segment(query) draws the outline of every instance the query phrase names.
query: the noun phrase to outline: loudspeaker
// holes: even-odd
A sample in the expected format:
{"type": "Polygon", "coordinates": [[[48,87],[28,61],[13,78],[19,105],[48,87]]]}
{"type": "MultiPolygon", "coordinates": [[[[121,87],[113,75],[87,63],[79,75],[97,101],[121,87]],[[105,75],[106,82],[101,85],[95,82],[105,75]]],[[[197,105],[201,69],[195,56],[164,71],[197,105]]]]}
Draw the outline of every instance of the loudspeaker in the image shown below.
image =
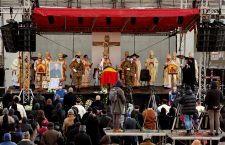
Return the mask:
{"type": "Polygon", "coordinates": [[[4,93],[5,95],[6,89],[5,87],[0,87],[0,97],[3,97],[4,93]]]}
{"type": "Polygon", "coordinates": [[[78,24],[83,24],[83,17],[78,17],[78,24]]]}
{"type": "Polygon", "coordinates": [[[225,28],[223,27],[200,27],[198,28],[197,43],[197,51],[202,52],[212,52],[221,51],[225,51],[225,44],[224,40],[225,36],[225,28]]]}
{"type": "Polygon", "coordinates": [[[200,27],[198,28],[197,43],[197,51],[203,52],[207,52],[212,51],[215,49],[216,45],[217,29],[213,28],[206,28],[200,27]]]}
{"type": "Polygon", "coordinates": [[[4,85],[5,76],[5,72],[4,68],[0,68],[0,75],[1,73],[0,78],[0,87],[3,87],[4,85]]]}
{"type": "Polygon", "coordinates": [[[109,25],[111,24],[111,17],[106,17],[106,24],[109,25]]]}
{"type": "Polygon", "coordinates": [[[19,29],[18,45],[18,50],[21,51],[28,51],[35,52],[36,50],[36,26],[35,28],[32,24],[28,23],[29,24],[24,24],[20,25],[18,31],[19,29]]]}
{"type": "Polygon", "coordinates": [[[181,25],[183,24],[184,18],[183,16],[178,16],[178,24],[181,25]]]}
{"type": "Polygon", "coordinates": [[[159,22],[159,17],[154,17],[153,20],[153,24],[157,25],[159,22]]]}
{"type": "Polygon", "coordinates": [[[150,81],[151,77],[148,69],[143,69],[141,70],[140,79],[142,81],[150,81]]]}
{"type": "Polygon", "coordinates": [[[2,38],[3,40],[3,44],[5,48],[6,52],[10,52],[15,53],[19,50],[17,50],[18,34],[18,24],[16,23],[10,23],[1,27],[2,38]]]}
{"type": "Polygon", "coordinates": [[[132,25],[136,24],[136,17],[131,17],[131,23],[132,25]]]}
{"type": "Polygon", "coordinates": [[[54,16],[48,16],[48,20],[49,24],[54,24],[54,16]]]}
{"type": "Polygon", "coordinates": [[[217,31],[216,44],[216,46],[215,50],[220,51],[225,51],[225,39],[224,41],[225,37],[225,28],[224,27],[220,27],[217,31]]]}

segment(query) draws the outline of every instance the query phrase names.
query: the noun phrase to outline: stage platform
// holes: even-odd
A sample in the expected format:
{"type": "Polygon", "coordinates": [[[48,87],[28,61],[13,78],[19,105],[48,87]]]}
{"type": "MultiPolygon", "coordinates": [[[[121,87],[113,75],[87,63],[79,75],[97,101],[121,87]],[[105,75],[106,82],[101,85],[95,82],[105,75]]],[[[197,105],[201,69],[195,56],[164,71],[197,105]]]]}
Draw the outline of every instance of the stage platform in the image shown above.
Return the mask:
{"type": "Polygon", "coordinates": [[[113,132],[112,130],[108,130],[104,129],[105,133],[110,136],[142,136],[155,137],[159,137],[159,141],[153,143],[165,145],[164,144],[169,140],[172,140],[172,145],[181,145],[179,144],[191,145],[191,144],[194,140],[198,140],[202,141],[202,144],[213,145],[217,145],[220,141],[225,135],[225,133],[224,132],[220,134],[217,136],[208,136],[209,130],[201,130],[197,132],[193,133],[193,135],[186,135],[186,130],[174,130],[172,133],[171,130],[144,130],[146,131],[134,130],[128,129],[122,132],[113,132]]]}
{"type": "MultiPolygon", "coordinates": [[[[145,86],[142,86],[138,87],[133,87],[132,90],[133,90],[132,93],[134,104],[134,105],[138,105],[142,107],[140,108],[144,108],[148,101],[151,93],[152,91],[153,90],[159,101],[164,98],[167,99],[169,95],[168,94],[170,90],[171,89],[165,89],[164,87],[160,86],[153,86],[149,87],[145,86]]],[[[75,95],[82,97],[83,100],[85,101],[89,99],[90,99],[94,100],[96,95],[100,95],[103,98],[108,95],[106,95],[101,93],[100,91],[100,87],[98,86],[90,86],[92,87],[85,88],[81,88],[79,92],[74,91],[75,95]]],[[[50,93],[45,90],[42,90],[41,92],[43,96],[45,96],[46,99],[50,98],[53,99],[54,95],[54,93],[50,93]]],[[[19,95],[20,92],[21,91],[13,88],[10,88],[10,89],[14,95],[19,95]]],[[[34,96],[38,93],[38,90],[36,88],[33,92],[34,96]]],[[[68,89],[68,87],[65,88],[68,89]]]]}
{"type": "Polygon", "coordinates": [[[222,138],[225,137],[225,133],[223,132],[217,136],[212,136],[208,135],[209,131],[210,130],[201,130],[197,132],[195,132],[191,135],[186,135],[186,131],[184,130],[174,130],[171,134],[171,131],[165,131],[167,132],[167,136],[173,140],[173,141],[172,145],[174,145],[178,143],[176,142],[180,142],[184,141],[186,144],[190,144],[195,140],[199,140],[204,142],[204,144],[214,145],[215,144],[217,145],[222,138]]]}
{"type": "Polygon", "coordinates": [[[104,129],[106,130],[104,130],[106,134],[107,135],[112,137],[113,136],[121,136],[119,137],[128,136],[146,136],[151,138],[152,137],[159,137],[158,142],[157,140],[157,145],[165,145],[167,142],[167,135],[165,131],[161,130],[153,130],[149,131],[151,130],[142,131],[134,129],[128,129],[124,131],[120,132],[114,132],[111,130],[104,129]]]}

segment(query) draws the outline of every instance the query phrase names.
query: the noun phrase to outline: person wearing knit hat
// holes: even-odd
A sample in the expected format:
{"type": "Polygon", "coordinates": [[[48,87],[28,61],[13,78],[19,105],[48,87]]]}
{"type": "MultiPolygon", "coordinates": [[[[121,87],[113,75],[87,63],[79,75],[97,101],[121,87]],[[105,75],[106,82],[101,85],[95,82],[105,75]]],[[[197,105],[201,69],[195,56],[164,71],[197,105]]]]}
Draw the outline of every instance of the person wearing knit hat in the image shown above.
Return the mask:
{"type": "Polygon", "coordinates": [[[68,115],[74,115],[74,113],[73,109],[69,109],[68,111],[68,115]]]}
{"type": "Polygon", "coordinates": [[[63,126],[63,132],[64,134],[68,134],[70,132],[67,132],[69,127],[73,125],[74,125],[74,119],[77,117],[75,117],[73,109],[69,109],[67,113],[68,113],[67,117],[64,119],[63,126]]]}
{"type": "Polygon", "coordinates": [[[16,145],[16,143],[12,142],[11,139],[11,134],[9,133],[5,133],[3,137],[4,141],[5,142],[0,143],[0,145],[16,145]]]}

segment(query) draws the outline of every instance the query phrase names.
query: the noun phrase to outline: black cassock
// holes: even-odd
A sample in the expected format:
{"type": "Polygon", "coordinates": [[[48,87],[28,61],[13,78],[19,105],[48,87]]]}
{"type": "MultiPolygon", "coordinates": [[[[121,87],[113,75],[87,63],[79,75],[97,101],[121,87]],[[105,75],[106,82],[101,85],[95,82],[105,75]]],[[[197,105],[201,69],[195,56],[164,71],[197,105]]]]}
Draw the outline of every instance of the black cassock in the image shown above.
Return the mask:
{"type": "Polygon", "coordinates": [[[183,72],[183,84],[185,84],[191,86],[192,90],[194,90],[194,83],[196,82],[195,71],[195,62],[194,58],[191,58],[187,57],[186,59],[185,57],[186,63],[182,70],[183,72]]]}

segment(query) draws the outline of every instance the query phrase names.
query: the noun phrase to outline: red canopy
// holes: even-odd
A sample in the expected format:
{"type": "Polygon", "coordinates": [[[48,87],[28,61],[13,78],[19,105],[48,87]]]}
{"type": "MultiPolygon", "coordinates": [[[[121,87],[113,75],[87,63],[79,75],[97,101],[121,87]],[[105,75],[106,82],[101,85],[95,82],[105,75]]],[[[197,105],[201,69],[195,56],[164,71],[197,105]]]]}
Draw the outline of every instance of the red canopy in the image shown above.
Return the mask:
{"type": "Polygon", "coordinates": [[[32,20],[37,26],[38,32],[82,32],[86,33],[97,32],[110,32],[133,33],[142,33],[163,32],[167,32],[172,31],[176,28],[181,27],[185,30],[189,30],[195,23],[199,17],[199,9],[162,9],[99,9],[95,9],[91,8],[87,9],[71,8],[35,8],[32,15],[32,20]]]}

